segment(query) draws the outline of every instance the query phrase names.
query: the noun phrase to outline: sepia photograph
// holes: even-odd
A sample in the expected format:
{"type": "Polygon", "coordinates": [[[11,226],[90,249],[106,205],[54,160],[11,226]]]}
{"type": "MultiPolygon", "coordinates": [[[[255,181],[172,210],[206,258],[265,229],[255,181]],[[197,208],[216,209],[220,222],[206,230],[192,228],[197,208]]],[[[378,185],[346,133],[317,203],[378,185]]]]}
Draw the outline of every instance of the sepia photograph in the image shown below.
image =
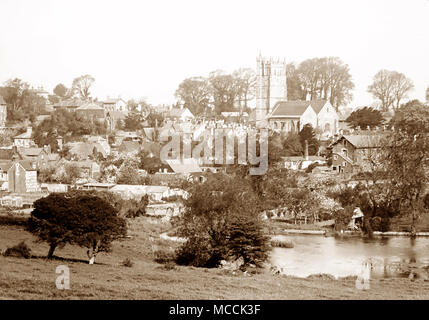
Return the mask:
{"type": "Polygon", "coordinates": [[[274,319],[274,308],[285,309],[289,300],[429,300],[429,0],[249,0],[157,0],[0,0],[0,300],[87,300],[137,300],[148,308],[158,302],[159,319],[222,319],[226,317],[274,319]]]}

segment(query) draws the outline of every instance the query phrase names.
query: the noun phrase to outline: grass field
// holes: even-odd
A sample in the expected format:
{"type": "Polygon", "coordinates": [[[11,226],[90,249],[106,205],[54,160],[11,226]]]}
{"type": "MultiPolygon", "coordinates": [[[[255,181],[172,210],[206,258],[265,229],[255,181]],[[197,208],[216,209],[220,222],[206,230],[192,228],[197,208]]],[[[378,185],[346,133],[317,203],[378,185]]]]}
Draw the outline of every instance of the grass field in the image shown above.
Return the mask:
{"type": "Polygon", "coordinates": [[[413,282],[407,279],[392,279],[372,280],[370,290],[362,291],[355,288],[355,279],[333,280],[325,277],[305,279],[273,275],[268,271],[247,275],[240,272],[234,274],[229,271],[218,269],[208,269],[177,266],[171,270],[155,262],[152,250],[158,248],[166,250],[174,250],[176,243],[159,239],[159,234],[169,230],[169,226],[149,218],[141,217],[130,221],[129,238],[115,243],[111,253],[98,255],[95,265],[88,265],[85,249],[69,245],[55,251],[56,259],[48,260],[44,258],[49,250],[45,243],[35,243],[33,236],[18,226],[0,226],[0,249],[4,250],[8,247],[25,240],[32,250],[33,258],[27,259],[0,256],[0,299],[220,299],[404,299],[429,299],[429,282],[417,281],[413,282]],[[57,275],[55,272],[58,265],[67,265],[70,270],[70,290],[57,290],[55,283],[57,275]],[[123,266],[122,263],[128,257],[133,263],[132,267],[123,266]]]}

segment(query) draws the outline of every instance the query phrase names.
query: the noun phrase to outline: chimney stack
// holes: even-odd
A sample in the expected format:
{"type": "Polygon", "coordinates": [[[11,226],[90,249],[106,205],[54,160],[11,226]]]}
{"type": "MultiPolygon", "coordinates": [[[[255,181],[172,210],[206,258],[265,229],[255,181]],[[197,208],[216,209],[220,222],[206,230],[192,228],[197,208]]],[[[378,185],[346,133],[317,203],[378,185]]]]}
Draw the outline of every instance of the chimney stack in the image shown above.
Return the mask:
{"type": "Polygon", "coordinates": [[[308,142],[309,141],[305,140],[305,160],[308,160],[309,159],[308,150],[308,142]]]}

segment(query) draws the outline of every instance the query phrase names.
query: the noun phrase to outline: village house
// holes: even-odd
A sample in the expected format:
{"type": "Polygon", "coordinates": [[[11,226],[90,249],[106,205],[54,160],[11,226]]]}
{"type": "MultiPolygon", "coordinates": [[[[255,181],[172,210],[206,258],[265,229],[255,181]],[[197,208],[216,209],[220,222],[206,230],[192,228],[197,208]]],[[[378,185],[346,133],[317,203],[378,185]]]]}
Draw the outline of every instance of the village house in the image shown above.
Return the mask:
{"type": "Polygon", "coordinates": [[[127,112],[131,110],[128,110],[128,106],[126,102],[123,99],[119,98],[113,99],[107,98],[109,99],[102,101],[103,108],[107,111],[113,112],[111,111],[127,112]]]}
{"type": "Polygon", "coordinates": [[[55,111],[60,110],[64,110],[70,112],[75,112],[76,110],[77,109],[84,104],[84,102],[80,100],[76,99],[73,99],[69,100],[61,101],[53,105],[54,112],[55,111]]]}
{"type": "Polygon", "coordinates": [[[352,173],[358,171],[364,170],[364,171],[369,169],[369,164],[368,160],[375,159],[379,153],[383,143],[383,135],[343,135],[329,146],[332,153],[332,171],[340,173],[352,173]]]}
{"type": "Polygon", "coordinates": [[[133,155],[137,155],[141,149],[142,148],[140,143],[137,141],[122,141],[121,145],[119,146],[118,151],[120,154],[133,155]]]}
{"type": "Polygon", "coordinates": [[[137,185],[116,185],[109,190],[112,192],[118,194],[124,199],[133,199],[138,200],[142,198],[143,196],[148,195],[150,200],[155,201],[160,201],[164,198],[167,198],[171,195],[169,186],[159,186],[137,185]]]}
{"type": "Polygon", "coordinates": [[[0,98],[0,127],[5,127],[7,118],[7,106],[5,101],[1,95],[0,98]]]}
{"type": "Polygon", "coordinates": [[[30,147],[37,146],[32,138],[32,127],[27,127],[26,132],[23,133],[14,137],[14,146],[19,147],[29,148],[30,147]]]}
{"type": "Polygon", "coordinates": [[[285,168],[292,170],[303,170],[308,168],[311,164],[316,163],[320,165],[326,164],[326,160],[324,157],[318,156],[291,156],[287,157],[283,158],[285,168]]]}
{"type": "Polygon", "coordinates": [[[37,181],[37,172],[36,165],[30,161],[26,160],[14,160],[12,161],[4,161],[0,162],[0,177],[1,189],[8,192],[15,193],[19,193],[36,192],[41,191],[37,181]]]}
{"type": "Polygon", "coordinates": [[[66,144],[69,148],[69,152],[73,160],[85,160],[89,159],[94,158],[100,154],[105,159],[110,153],[110,147],[100,140],[99,142],[71,142],[66,144]]]}
{"type": "Polygon", "coordinates": [[[22,160],[27,160],[33,163],[36,163],[36,167],[39,171],[39,169],[45,169],[53,165],[58,162],[60,158],[59,154],[51,153],[51,149],[50,146],[44,146],[43,148],[39,148],[33,147],[28,148],[18,147],[17,152],[22,160]]]}
{"type": "Polygon", "coordinates": [[[90,119],[100,121],[104,121],[105,117],[105,112],[104,108],[99,105],[95,103],[94,103],[89,102],[82,105],[75,110],[77,115],[82,117],[86,119],[90,119]]]}
{"type": "Polygon", "coordinates": [[[188,108],[171,108],[166,114],[165,118],[175,121],[186,122],[193,120],[195,118],[194,116],[188,108]]]}

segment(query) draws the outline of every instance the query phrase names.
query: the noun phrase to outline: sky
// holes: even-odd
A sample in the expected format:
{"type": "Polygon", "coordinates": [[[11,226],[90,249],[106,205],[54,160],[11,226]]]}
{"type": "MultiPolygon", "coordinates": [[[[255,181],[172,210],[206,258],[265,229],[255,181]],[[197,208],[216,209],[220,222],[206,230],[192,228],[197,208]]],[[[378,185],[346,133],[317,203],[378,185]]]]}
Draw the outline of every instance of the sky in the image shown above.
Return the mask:
{"type": "Polygon", "coordinates": [[[355,85],[351,106],[369,105],[374,101],[366,89],[379,69],[397,70],[413,80],[415,87],[409,97],[424,101],[425,91],[429,84],[429,0],[341,0],[258,1],[246,0],[179,0],[134,1],[126,0],[0,0],[0,84],[11,78],[21,78],[36,87],[42,86],[50,93],[59,82],[70,87],[74,78],[88,73],[94,77],[93,96],[103,99],[107,97],[144,98],[151,104],[170,104],[176,101],[174,93],[182,80],[194,76],[207,76],[212,71],[219,69],[230,72],[242,67],[256,68],[256,58],[260,51],[264,57],[283,57],[288,62],[300,62],[311,57],[338,56],[348,65],[355,85]]]}

